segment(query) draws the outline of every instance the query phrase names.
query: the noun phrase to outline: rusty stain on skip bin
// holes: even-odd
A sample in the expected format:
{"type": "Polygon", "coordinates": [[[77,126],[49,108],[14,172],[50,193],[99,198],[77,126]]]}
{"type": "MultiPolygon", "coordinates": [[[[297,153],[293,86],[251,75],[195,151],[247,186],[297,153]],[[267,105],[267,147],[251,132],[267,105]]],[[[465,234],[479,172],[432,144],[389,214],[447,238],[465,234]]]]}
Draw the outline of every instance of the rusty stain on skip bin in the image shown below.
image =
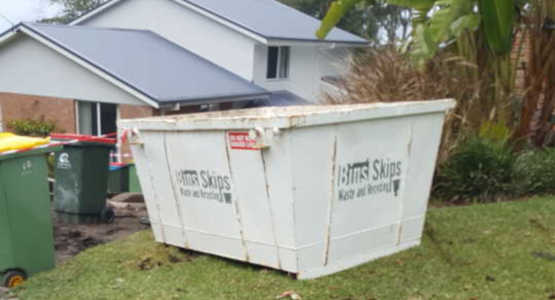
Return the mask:
{"type": "MultiPolygon", "coordinates": [[[[245,261],[248,262],[250,261],[249,253],[245,238],[244,227],[241,216],[241,211],[239,205],[239,199],[237,198],[233,201],[233,205],[239,227],[239,233],[241,241],[242,246],[244,250],[245,261]]],[[[226,152],[226,156],[229,173],[233,182],[234,176],[231,166],[231,157],[229,152],[231,147],[229,143],[228,136],[228,131],[224,135],[225,144],[226,152]]]]}
{"type": "Polygon", "coordinates": [[[185,224],[183,215],[183,211],[181,205],[179,201],[178,192],[176,187],[174,183],[175,181],[175,176],[172,170],[170,165],[169,158],[168,146],[167,137],[168,133],[163,133],[163,143],[164,151],[166,159],[166,164],[168,172],[170,176],[170,181],[173,195],[175,200],[177,211],[177,215],[181,226],[180,230],[182,235],[183,241],[183,247],[188,248],[189,246],[189,242],[185,228],[185,224]]]}
{"type": "Polygon", "coordinates": [[[271,201],[270,187],[270,183],[268,179],[268,171],[265,157],[264,153],[265,149],[261,149],[260,152],[262,165],[263,169],[265,186],[266,196],[267,204],[268,202],[269,213],[271,220],[271,224],[273,236],[274,243],[276,252],[278,267],[281,270],[282,266],[280,255],[279,245],[276,232],[276,221],[271,201]]]}
{"type": "Polygon", "coordinates": [[[337,136],[334,136],[334,140],[333,145],[331,152],[331,168],[330,193],[328,207],[328,221],[326,230],[324,260],[324,266],[327,266],[329,262],[329,255],[331,239],[331,231],[333,215],[333,205],[335,198],[335,187],[337,183],[336,181],[337,163],[337,136]]]}

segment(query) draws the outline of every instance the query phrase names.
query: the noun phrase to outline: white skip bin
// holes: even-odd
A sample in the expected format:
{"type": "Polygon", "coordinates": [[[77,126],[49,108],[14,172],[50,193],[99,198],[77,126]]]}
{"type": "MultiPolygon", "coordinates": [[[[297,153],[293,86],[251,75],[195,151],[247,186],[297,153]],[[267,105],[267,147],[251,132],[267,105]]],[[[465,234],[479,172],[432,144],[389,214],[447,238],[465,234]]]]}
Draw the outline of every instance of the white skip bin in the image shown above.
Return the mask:
{"type": "Polygon", "coordinates": [[[163,243],[295,273],[301,279],[313,278],[333,273],[418,245],[421,241],[427,206],[445,114],[455,103],[451,100],[336,106],[311,106],[241,110],[122,121],[119,125],[128,132],[156,241],[163,243]]]}

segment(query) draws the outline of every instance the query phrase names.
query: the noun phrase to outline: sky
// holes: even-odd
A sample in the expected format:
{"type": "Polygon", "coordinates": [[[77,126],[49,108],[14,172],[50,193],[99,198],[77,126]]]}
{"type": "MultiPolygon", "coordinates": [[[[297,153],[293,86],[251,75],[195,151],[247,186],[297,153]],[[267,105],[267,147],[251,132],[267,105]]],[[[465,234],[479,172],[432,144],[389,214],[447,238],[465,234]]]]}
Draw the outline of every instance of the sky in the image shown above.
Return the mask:
{"type": "Polygon", "coordinates": [[[12,26],[11,22],[16,24],[23,21],[32,21],[55,16],[60,12],[61,8],[59,5],[53,5],[50,0],[0,0],[0,32],[10,28],[12,26]],[[10,20],[10,21],[4,19],[6,18],[10,20]]]}

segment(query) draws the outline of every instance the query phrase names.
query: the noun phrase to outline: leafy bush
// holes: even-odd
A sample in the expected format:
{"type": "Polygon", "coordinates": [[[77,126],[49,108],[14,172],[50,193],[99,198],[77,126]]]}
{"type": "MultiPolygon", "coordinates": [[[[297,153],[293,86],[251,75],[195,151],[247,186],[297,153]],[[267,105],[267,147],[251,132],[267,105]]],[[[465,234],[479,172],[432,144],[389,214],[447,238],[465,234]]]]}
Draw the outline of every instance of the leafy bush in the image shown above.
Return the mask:
{"type": "Polygon", "coordinates": [[[505,198],[526,195],[555,193],[555,149],[533,149],[520,153],[516,153],[509,142],[511,135],[510,130],[502,124],[488,122],[481,126],[478,134],[468,136],[461,141],[450,154],[449,158],[438,167],[434,188],[434,197],[450,202],[463,203],[474,201],[479,202],[485,202],[501,200],[505,198]]]}
{"type": "Polygon", "coordinates": [[[515,184],[521,194],[540,194],[555,193],[555,148],[548,148],[548,149],[529,151],[523,153],[517,158],[514,172],[515,184]]]}
{"type": "MultiPolygon", "coordinates": [[[[504,139],[498,140],[479,135],[474,135],[463,140],[444,163],[439,166],[434,189],[434,196],[452,202],[469,202],[474,201],[483,202],[494,201],[514,193],[513,178],[513,171],[516,158],[511,147],[504,139]]],[[[482,134],[488,130],[481,130],[482,134]]]]}
{"type": "Polygon", "coordinates": [[[27,136],[40,136],[42,137],[50,135],[52,132],[56,130],[56,123],[48,121],[24,120],[13,120],[8,122],[7,127],[12,130],[15,134],[27,136]]]}

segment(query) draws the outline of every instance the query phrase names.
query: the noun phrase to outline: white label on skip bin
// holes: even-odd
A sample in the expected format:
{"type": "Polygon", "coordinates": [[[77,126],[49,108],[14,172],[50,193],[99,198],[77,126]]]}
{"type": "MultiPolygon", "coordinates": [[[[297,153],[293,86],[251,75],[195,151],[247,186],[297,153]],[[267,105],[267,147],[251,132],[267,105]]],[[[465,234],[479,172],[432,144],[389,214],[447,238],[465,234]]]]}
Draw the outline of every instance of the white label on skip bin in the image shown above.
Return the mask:
{"type": "Polygon", "coordinates": [[[391,195],[395,197],[400,197],[401,184],[404,165],[401,160],[395,160],[387,158],[377,158],[373,159],[369,158],[367,159],[338,165],[337,188],[337,197],[340,202],[364,199],[379,195],[391,195]]]}
{"type": "Polygon", "coordinates": [[[184,197],[209,201],[214,201],[226,204],[232,204],[232,186],[231,177],[212,170],[177,170],[176,179],[178,186],[179,193],[184,197]]]}

